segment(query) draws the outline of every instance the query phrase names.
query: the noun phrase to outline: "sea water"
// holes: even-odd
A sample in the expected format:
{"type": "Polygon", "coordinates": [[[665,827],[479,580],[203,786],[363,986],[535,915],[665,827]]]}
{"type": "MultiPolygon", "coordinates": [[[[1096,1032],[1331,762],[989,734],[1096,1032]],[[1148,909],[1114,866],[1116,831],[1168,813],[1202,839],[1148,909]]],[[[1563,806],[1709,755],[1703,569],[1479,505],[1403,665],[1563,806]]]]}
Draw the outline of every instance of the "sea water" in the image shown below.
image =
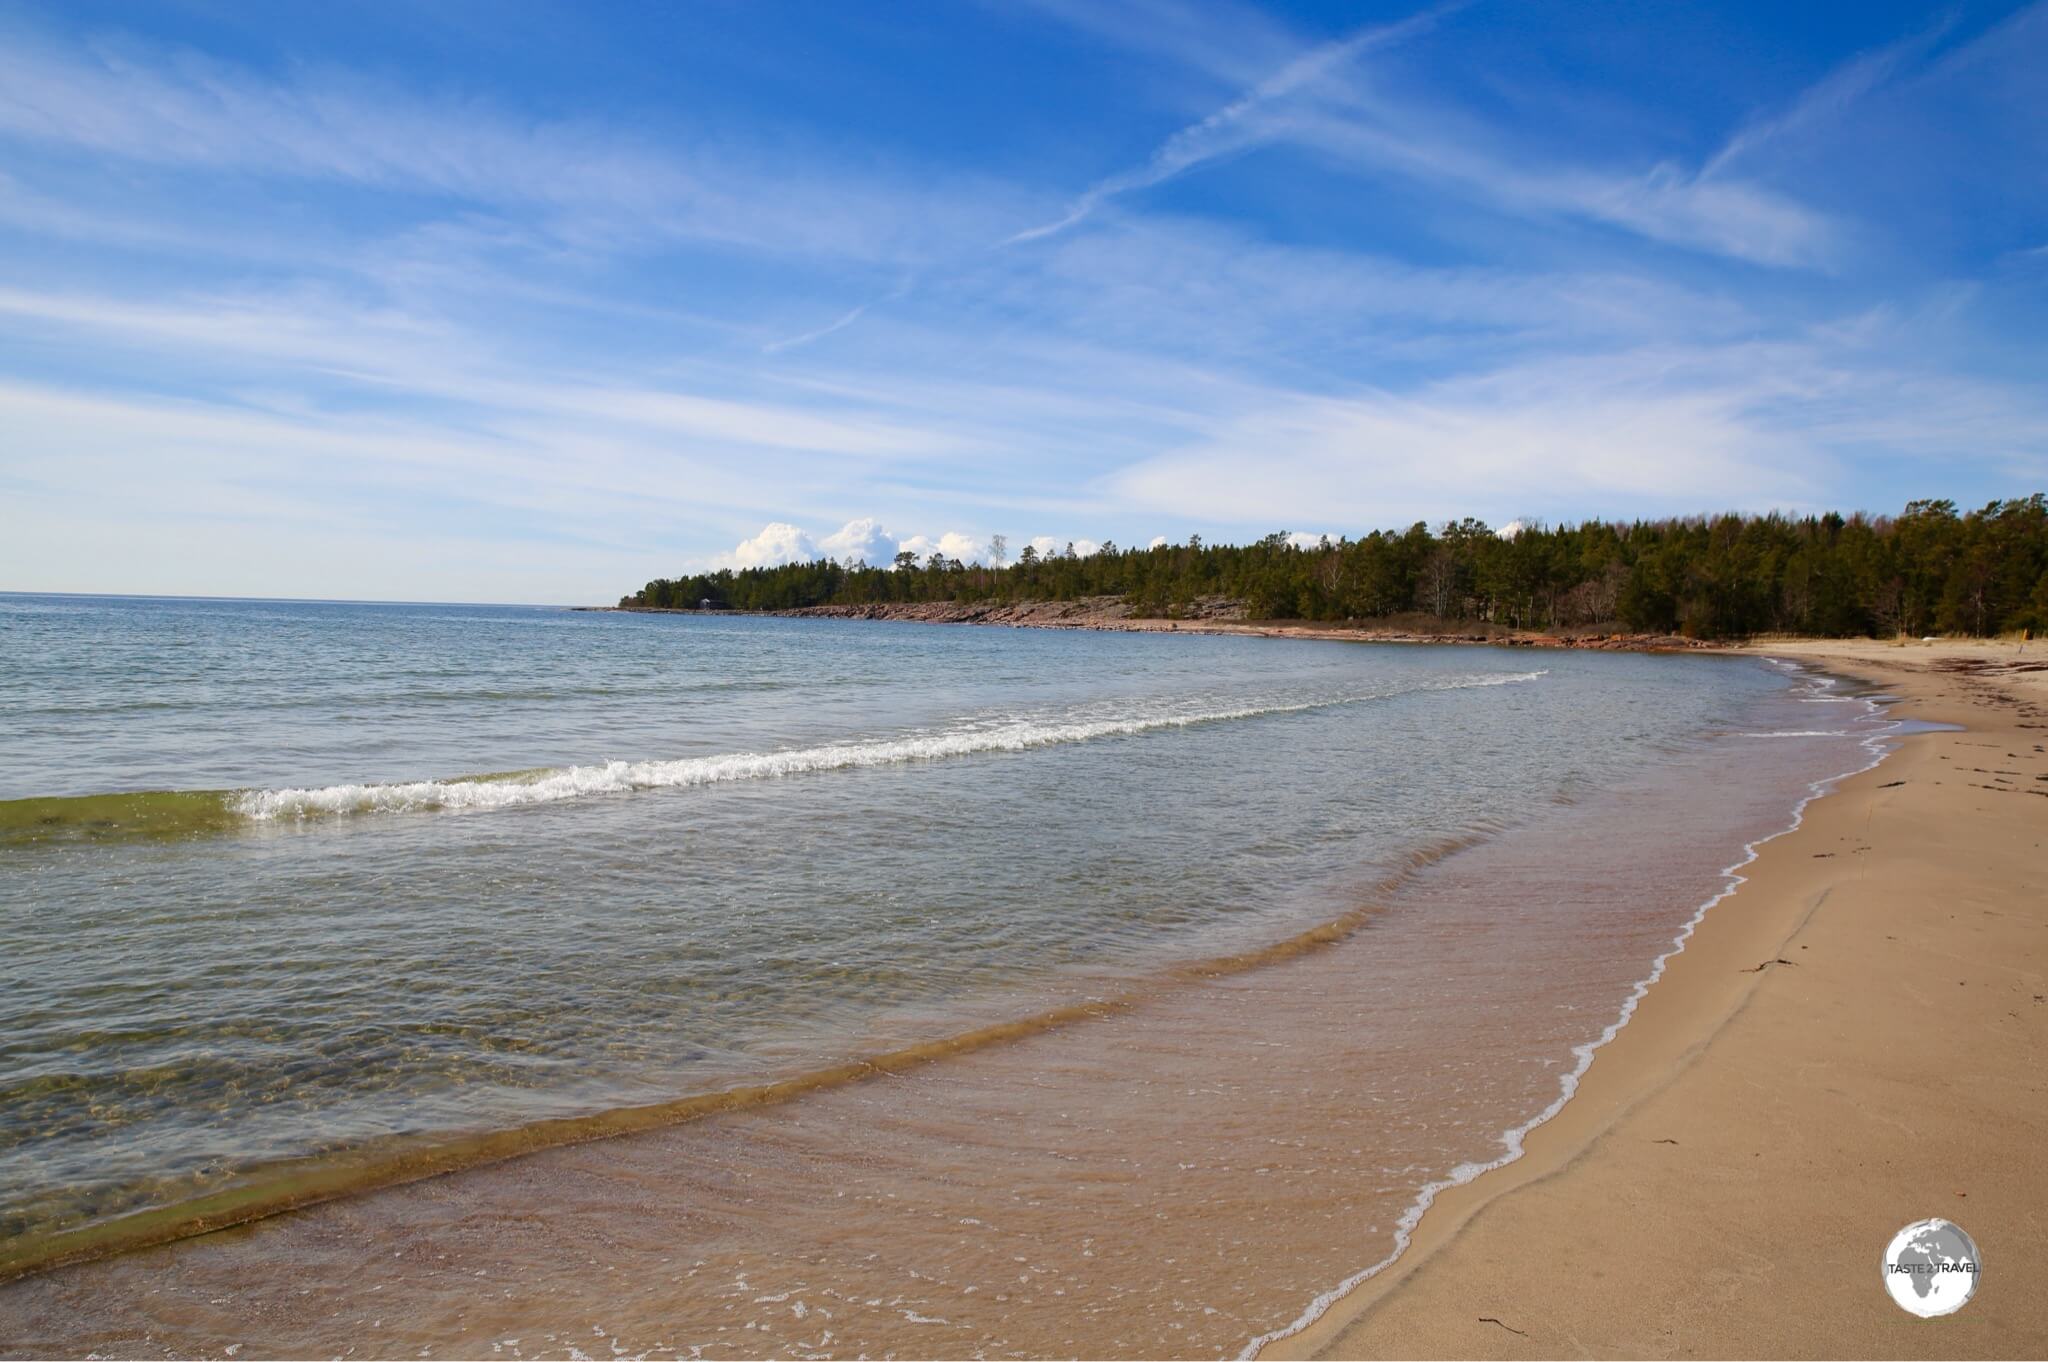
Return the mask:
{"type": "MultiPolygon", "coordinates": [[[[642,1216],[668,1257],[723,1263],[733,1281],[619,1311],[649,1333],[759,1332],[764,1268],[820,1234],[803,1189],[840,1192],[827,1264],[788,1289],[841,1302],[835,1343],[795,1329],[790,1348],[971,1352],[1000,1337],[1018,1350],[1235,1352],[1398,1246],[1426,1189],[1513,1153],[1519,1129],[1567,1096],[1578,1068],[1754,839],[1782,830],[1820,781],[1867,763],[1886,726],[1879,705],[1811,673],[1761,660],[478,607],[0,596],[0,1255],[22,1266],[227,1204],[245,1211],[648,1123],[667,1129],[606,1142],[595,1189],[541,1154],[504,1167],[551,1179],[561,1225],[642,1216]],[[865,1279],[919,1236],[899,1216],[983,1224],[992,1200],[1015,1213],[1022,1260],[1070,1250],[1069,1287],[1027,1306],[957,1265],[909,1276],[952,1286],[913,1299],[865,1279]],[[1182,1278],[1104,1222],[1143,1206],[1200,1242],[1263,1246],[1133,1322],[1133,1304],[1182,1278]],[[687,1218],[772,1167],[783,1201],[710,1224],[687,1218]],[[933,1060],[886,1100],[844,1072],[892,1053],[933,1060]],[[673,1124],[708,1096],[780,1085],[773,1110],[673,1124]],[[1323,1237],[1291,1257],[1263,1221],[1283,1204],[1323,1237]],[[678,1189],[666,1211],[614,1182],[632,1168],[678,1189]],[[1052,1190],[1053,1171],[1117,1182],[1118,1197],[1052,1190]],[[1132,1141],[1177,1145],[1188,1158],[1131,1158],[1132,1141]],[[855,1215],[842,1195],[860,1168],[873,1180],[855,1215]],[[1294,1148],[1244,1168],[1245,1148],[1294,1148]]],[[[485,1201],[504,1192],[502,1167],[454,1181],[485,1201]]],[[[421,1214],[381,1193],[394,1238],[421,1214]]],[[[340,1317],[306,1347],[351,1338],[340,1317]]]]}

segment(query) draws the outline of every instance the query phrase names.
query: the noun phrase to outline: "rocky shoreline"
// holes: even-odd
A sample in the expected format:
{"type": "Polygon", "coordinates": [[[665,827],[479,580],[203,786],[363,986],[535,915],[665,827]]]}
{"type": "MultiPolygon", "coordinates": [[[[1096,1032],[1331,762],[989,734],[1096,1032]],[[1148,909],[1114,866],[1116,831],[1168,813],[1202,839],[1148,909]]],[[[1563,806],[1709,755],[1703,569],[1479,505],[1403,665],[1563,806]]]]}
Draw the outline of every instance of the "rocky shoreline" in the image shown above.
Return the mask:
{"type": "Polygon", "coordinates": [[[1460,628],[1394,627],[1379,622],[1337,623],[1246,619],[1242,603],[1223,597],[1200,597],[1175,618],[1137,616],[1123,598],[1105,596],[1063,601],[1033,601],[1010,603],[929,602],[815,606],[777,611],[734,612],[630,606],[579,608],[588,610],[657,614],[743,614],[790,618],[818,618],[1133,632],[1165,632],[1305,638],[1342,641],[1659,652],[1708,650],[1717,645],[1676,635],[1615,632],[1550,633],[1476,624],[1460,628]]]}

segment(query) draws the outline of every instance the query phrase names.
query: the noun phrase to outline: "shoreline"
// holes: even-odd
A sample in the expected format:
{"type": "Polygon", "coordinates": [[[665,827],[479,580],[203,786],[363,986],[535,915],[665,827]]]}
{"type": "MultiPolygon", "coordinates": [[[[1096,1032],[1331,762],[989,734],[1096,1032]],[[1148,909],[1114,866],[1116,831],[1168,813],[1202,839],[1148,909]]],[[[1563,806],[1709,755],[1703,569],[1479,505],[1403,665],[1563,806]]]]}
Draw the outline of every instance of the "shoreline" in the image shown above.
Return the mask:
{"type": "Polygon", "coordinates": [[[1891,1355],[2036,1353],[2048,1340],[2048,1308],[2039,1297],[1987,1292],[1934,1333],[1884,1299],[1876,1263],[1897,1225],[1935,1213],[1962,1219],[1999,1275],[2017,1286],[2044,1267],[2040,1220],[2048,1189],[2026,1139],[1969,1139],[2002,1116],[2022,1133],[2048,1120],[2048,1093],[2034,1068],[2048,1020],[2042,1001],[2048,904],[2040,850],[2048,818],[2027,799],[2048,789],[2048,664],[2008,670],[2012,646],[1958,642],[1907,649],[1864,641],[1799,641],[1725,651],[1791,657],[1888,688],[1902,717],[1962,725],[1963,731],[1902,734],[1888,758],[1817,789],[1792,827],[1758,845],[1733,889],[1710,902],[1556,1113],[1527,1132],[1520,1156],[1440,1191],[1419,1212],[1405,1249],[1246,1356],[1891,1355]],[[1926,1027],[1842,1032],[1825,1023],[1931,989],[1933,971],[1965,972],[1932,998],[1994,999],[2008,1034],[1959,1050],[1958,1073],[1930,1073],[1926,1027]],[[1875,946],[1939,933],[1907,884],[1953,894],[2005,928],[1997,948],[1964,965],[1932,940],[1882,957],[1875,946]],[[1944,1081],[1972,1092],[1975,1111],[1939,1104],[1925,1123],[1874,1110],[1876,1096],[1925,1098],[1944,1081]],[[1824,1088],[1782,1080],[1790,1040],[1818,1050],[1810,1069],[1824,1088]],[[1759,1093],[1770,1093],[1769,1141],[1750,1120],[1759,1093]],[[1996,747],[1998,770],[1959,765],[1984,746],[1996,747]],[[2001,783],[1937,778],[1981,771],[2001,783]],[[1872,917],[1898,929],[1867,940],[1872,917]],[[1995,1108],[2021,1100],[2031,1121],[1995,1108]],[[1772,1013],[1806,1023],[1770,1027],[1772,1013]],[[1886,846],[1886,826],[1908,834],[1886,846]]]}
{"type": "Polygon", "coordinates": [[[1242,1359],[1291,1356],[1287,1344],[1296,1337],[1312,1334],[1320,1322],[1384,1274],[1398,1270],[1409,1258],[1419,1227],[1439,1199],[1451,1197],[1522,1161],[1528,1155],[1528,1142],[1535,1133],[1561,1116],[1575,1099],[1599,1055],[1622,1036],[1648,996],[1687,949],[1712,910],[1736,895],[1751,879],[1747,872],[1771,844],[1796,835],[1805,824],[1808,809],[1849,781],[1878,769],[1894,752],[1889,734],[1874,734],[1861,745],[1868,757],[1864,765],[1814,781],[1793,805],[1786,825],[1743,844],[1740,857],[1722,870],[1723,887],[1702,901],[1623,1001],[1616,1017],[1598,1037],[1574,1048],[1579,1064],[1562,1079],[1559,1095],[1539,1113],[1503,1134],[1508,1152],[1484,1164],[1456,1170],[1449,1179],[1427,1185],[1400,1223],[1395,1252],[1323,1293],[1293,1323],[1252,1340],[1240,1355],[1242,1359]]]}
{"type": "Polygon", "coordinates": [[[1134,615],[1122,597],[1091,597],[1068,601],[1038,600],[1012,603],[912,602],[817,606],[768,611],[628,606],[570,606],[572,612],[709,617],[823,619],[1135,633],[1166,633],[1378,643],[1455,645],[1646,652],[1719,652],[1724,646],[1678,635],[1591,629],[1566,633],[1515,629],[1473,621],[1448,629],[1443,621],[1418,621],[1414,627],[1364,622],[1326,623],[1295,620],[1255,620],[1244,618],[1241,606],[1225,598],[1206,598],[1193,604],[1194,614],[1179,618],[1134,615]]]}

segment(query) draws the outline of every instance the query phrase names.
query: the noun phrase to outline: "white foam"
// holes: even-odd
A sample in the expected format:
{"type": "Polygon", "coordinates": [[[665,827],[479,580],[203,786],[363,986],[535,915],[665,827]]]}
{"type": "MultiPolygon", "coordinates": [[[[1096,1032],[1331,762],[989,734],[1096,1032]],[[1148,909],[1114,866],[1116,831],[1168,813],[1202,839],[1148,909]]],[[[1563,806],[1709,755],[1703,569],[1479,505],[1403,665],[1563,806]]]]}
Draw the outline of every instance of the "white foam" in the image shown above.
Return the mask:
{"type": "Polygon", "coordinates": [[[1423,691],[1467,689],[1532,681],[1547,671],[1459,676],[1418,685],[1288,703],[1251,704],[1203,710],[1154,710],[1098,718],[1019,719],[960,726],[936,732],[776,751],[575,766],[504,779],[440,780],[245,791],[234,796],[232,807],[244,817],[260,821],[362,813],[501,809],[643,790],[698,786],[1039,748],[1109,737],[1335,707],[1423,691]]]}
{"type": "MultiPolygon", "coordinates": [[[[1671,958],[1680,954],[1709,911],[1748,881],[1739,871],[1758,858],[1762,846],[1801,827],[1807,806],[1840,782],[1875,767],[1889,754],[1884,741],[1904,726],[1896,720],[1870,732],[1859,743],[1870,759],[1856,768],[1811,783],[1794,805],[1789,823],[1778,831],[1745,844],[1742,857],[1721,872],[1725,885],[1697,908],[1676,935],[1670,948],[1656,958],[1649,973],[1634,985],[1618,1014],[1597,1039],[1572,1048],[1577,1064],[1560,1078],[1560,1091],[1556,1098],[1532,1119],[1501,1134],[1502,1155],[1487,1162],[1460,1164],[1445,1178],[1425,1184],[1396,1224],[1393,1251],[1314,1298],[1295,1321],[1250,1340],[1239,1359],[1254,1359],[1265,1346],[1308,1329],[1344,1296],[1397,1261],[1409,1247],[1415,1227],[1439,1195],[1522,1158],[1528,1134],[1560,1113],[1574,1095],[1595,1054],[1622,1031],[1651,987],[1662,977],[1671,958]]],[[[1796,672],[1801,668],[1768,657],[1764,661],[1796,672]]],[[[1864,700],[1872,716],[1882,709],[1875,700],[1864,700]]],[[[1739,736],[1796,736],[1787,734],[1748,734],[1739,736]]],[[[1833,732],[1818,736],[1852,736],[1833,732]]]]}

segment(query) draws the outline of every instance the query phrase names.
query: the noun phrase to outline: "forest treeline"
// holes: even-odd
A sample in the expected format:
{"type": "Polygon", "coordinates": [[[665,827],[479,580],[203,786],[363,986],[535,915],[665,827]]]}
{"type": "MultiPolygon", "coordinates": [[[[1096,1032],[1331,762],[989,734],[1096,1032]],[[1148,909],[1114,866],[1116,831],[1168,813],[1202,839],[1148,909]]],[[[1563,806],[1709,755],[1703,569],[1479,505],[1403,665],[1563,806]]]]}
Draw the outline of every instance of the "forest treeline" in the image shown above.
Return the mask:
{"type": "Polygon", "coordinates": [[[1949,633],[1980,635],[2048,627],[2048,498],[2038,493],[1962,513],[1947,500],[1911,501],[1900,515],[1736,515],[1564,526],[1530,525],[1502,534],[1473,519],[1297,546],[1284,532],[1244,546],[1188,543],[1139,549],[1107,545],[1092,555],[1020,553],[1015,561],[989,566],[903,554],[887,568],[819,561],[661,579],[622,599],[621,606],[763,610],[895,602],[1004,602],[1122,596],[1137,614],[1173,618],[1204,597],[1237,599],[1252,618],[1358,622],[1408,613],[1527,629],[1620,628],[1714,638],[1776,632],[1837,636],[1949,633]]]}

